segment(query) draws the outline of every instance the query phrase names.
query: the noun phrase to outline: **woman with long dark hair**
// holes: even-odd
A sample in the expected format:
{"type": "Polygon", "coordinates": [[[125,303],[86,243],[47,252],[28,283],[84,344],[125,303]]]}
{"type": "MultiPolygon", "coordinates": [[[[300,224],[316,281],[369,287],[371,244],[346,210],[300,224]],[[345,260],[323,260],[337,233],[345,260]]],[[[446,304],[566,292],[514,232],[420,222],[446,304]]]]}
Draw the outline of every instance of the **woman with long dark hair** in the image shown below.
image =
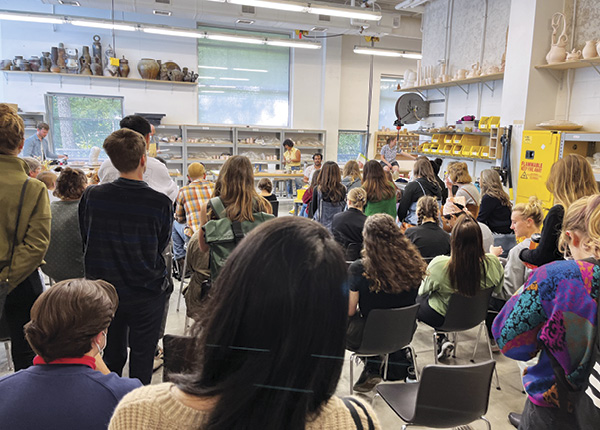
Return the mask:
{"type": "Polygon", "coordinates": [[[432,196],[441,203],[442,193],[440,188],[436,180],[431,164],[428,159],[424,157],[419,157],[415,163],[413,169],[413,180],[407,184],[402,194],[402,197],[399,203],[397,214],[399,220],[411,226],[416,226],[418,218],[417,213],[417,202],[421,196],[432,196]]]}
{"type": "MultiPolygon", "coordinates": [[[[363,231],[363,244],[362,259],[353,262],[349,268],[349,283],[350,289],[349,314],[352,318],[348,328],[347,343],[350,349],[359,348],[365,323],[371,310],[397,308],[414,305],[418,287],[426,274],[426,264],[421,258],[417,249],[403,234],[392,217],[386,214],[376,214],[367,218],[363,231]]],[[[364,369],[353,389],[359,392],[370,392],[381,379],[381,359],[370,358],[366,360],[364,369]]],[[[412,364],[412,357],[408,358],[401,352],[392,354],[388,376],[396,373],[392,379],[400,379],[397,375],[400,371],[401,363],[412,364]]],[[[401,378],[406,377],[407,365],[401,378]]]]}
{"type": "Polygon", "coordinates": [[[375,160],[370,160],[365,165],[363,171],[363,178],[362,187],[367,193],[367,205],[364,212],[368,216],[377,213],[385,213],[395,218],[396,216],[396,188],[393,182],[388,179],[384,170],[380,163],[375,160]]]}
{"type": "MultiPolygon", "coordinates": [[[[494,292],[498,293],[502,290],[504,274],[503,267],[496,256],[484,253],[481,230],[478,224],[470,215],[465,213],[459,217],[452,230],[451,237],[451,256],[438,256],[431,261],[428,267],[428,275],[419,288],[419,301],[421,305],[418,315],[418,319],[433,327],[439,327],[443,325],[451,295],[456,293],[472,298],[480,289],[494,288],[494,292]]],[[[438,339],[438,358],[444,358],[453,350],[454,345],[442,334],[438,339]]]]}
{"type": "MultiPolygon", "coordinates": [[[[333,396],[342,370],[348,301],[345,264],[341,249],[326,229],[311,221],[299,217],[274,219],[258,227],[249,234],[232,253],[208,298],[208,315],[193,327],[194,345],[188,356],[193,358],[190,373],[177,376],[175,382],[148,386],[130,393],[119,405],[109,426],[110,430],[156,430],[160,429],[201,430],[258,429],[264,430],[345,429],[356,428],[351,412],[341,399],[333,396]],[[265,267],[270,270],[256,270],[265,267]]],[[[368,417],[373,421],[374,428],[380,428],[370,406],[361,404],[354,407],[364,428],[369,428],[368,417]]]]}
{"type": "Polygon", "coordinates": [[[313,191],[310,213],[313,213],[313,218],[330,230],[334,215],[343,211],[346,204],[346,189],[341,182],[341,174],[338,164],[332,161],[328,161],[324,163],[319,176],[317,186],[313,191]]]}

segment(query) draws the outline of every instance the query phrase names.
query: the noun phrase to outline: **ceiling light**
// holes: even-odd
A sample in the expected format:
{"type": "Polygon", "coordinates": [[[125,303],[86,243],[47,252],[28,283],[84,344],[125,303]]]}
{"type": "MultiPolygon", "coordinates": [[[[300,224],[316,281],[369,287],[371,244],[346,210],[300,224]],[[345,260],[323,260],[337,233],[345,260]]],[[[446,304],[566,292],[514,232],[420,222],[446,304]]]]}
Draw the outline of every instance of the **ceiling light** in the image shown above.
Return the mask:
{"type": "Polygon", "coordinates": [[[208,90],[202,90],[201,93],[216,93],[220,94],[224,93],[224,91],[220,91],[208,90]]]}
{"type": "Polygon", "coordinates": [[[198,79],[207,79],[211,80],[216,79],[215,77],[205,76],[198,76],[197,80],[198,79]]]}
{"type": "Polygon", "coordinates": [[[235,86],[219,85],[210,85],[211,88],[222,88],[233,89],[237,88],[235,86]]]}
{"type": "Polygon", "coordinates": [[[265,40],[260,38],[239,36],[234,35],[220,34],[211,34],[207,33],[205,38],[212,40],[228,42],[234,42],[250,44],[260,45],[264,44],[265,40]]]}
{"type": "Polygon", "coordinates": [[[233,68],[234,71],[238,71],[253,72],[267,73],[268,71],[269,70],[255,69],[237,68],[233,68]]]}
{"type": "Polygon", "coordinates": [[[18,21],[39,23],[56,24],[62,24],[66,21],[62,18],[54,18],[50,16],[42,15],[34,15],[15,13],[8,13],[2,12],[0,15],[0,20],[18,21]]]}
{"type": "Polygon", "coordinates": [[[166,28],[143,27],[142,30],[145,33],[181,37],[196,38],[200,39],[205,37],[205,34],[201,32],[190,30],[192,31],[170,29],[166,28]]]}
{"type": "Polygon", "coordinates": [[[300,3],[284,1],[254,0],[227,0],[228,3],[263,8],[275,9],[276,10],[294,12],[306,12],[309,5],[300,3]]]}
{"type": "Polygon", "coordinates": [[[408,53],[404,51],[400,51],[396,50],[380,48],[370,47],[364,47],[356,45],[354,48],[353,52],[359,54],[379,56],[393,57],[402,58],[421,59],[422,55],[419,53],[408,53]]]}
{"type": "Polygon", "coordinates": [[[308,42],[303,42],[292,40],[284,40],[278,39],[276,40],[266,40],[266,44],[270,46],[286,47],[293,48],[318,49],[321,49],[321,44],[308,42]]]}
{"type": "Polygon", "coordinates": [[[247,78],[239,78],[225,77],[221,77],[220,80],[229,81],[249,81],[249,79],[247,78]]]}
{"type": "Polygon", "coordinates": [[[81,6],[79,2],[74,0],[59,0],[60,5],[77,6],[77,7],[81,6]]]}
{"type": "Polygon", "coordinates": [[[246,19],[237,19],[235,24],[250,25],[254,24],[255,21],[254,20],[246,19]]]}
{"type": "Polygon", "coordinates": [[[228,68],[226,67],[215,66],[211,66],[199,65],[198,68],[208,69],[223,70],[228,70],[228,68]]]}
{"type": "Polygon", "coordinates": [[[157,15],[166,16],[171,16],[172,14],[172,12],[171,11],[161,10],[153,10],[153,14],[157,15]]]}
{"type": "Polygon", "coordinates": [[[110,22],[99,21],[87,20],[72,20],[68,23],[77,26],[106,29],[114,30],[129,31],[135,31],[136,27],[132,25],[114,23],[110,22]]]}
{"type": "Polygon", "coordinates": [[[317,6],[311,3],[308,12],[312,14],[323,15],[345,18],[375,21],[379,21],[382,17],[381,13],[377,12],[366,11],[362,9],[358,9],[346,7],[341,7],[317,6]]]}

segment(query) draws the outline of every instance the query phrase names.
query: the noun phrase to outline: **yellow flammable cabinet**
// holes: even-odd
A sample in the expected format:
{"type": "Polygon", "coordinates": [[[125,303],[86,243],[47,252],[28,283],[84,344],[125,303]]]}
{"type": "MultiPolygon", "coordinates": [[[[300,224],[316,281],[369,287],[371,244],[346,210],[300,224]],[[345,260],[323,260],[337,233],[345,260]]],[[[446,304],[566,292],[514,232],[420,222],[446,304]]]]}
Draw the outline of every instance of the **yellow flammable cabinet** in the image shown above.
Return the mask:
{"type": "Polygon", "coordinates": [[[530,196],[536,196],[542,201],[545,208],[549,209],[554,204],[552,195],[546,188],[546,184],[552,165],[560,158],[569,154],[578,154],[585,157],[597,152],[600,139],[600,133],[580,133],[539,130],[525,130],[523,134],[519,169],[516,203],[527,202],[530,196]]]}

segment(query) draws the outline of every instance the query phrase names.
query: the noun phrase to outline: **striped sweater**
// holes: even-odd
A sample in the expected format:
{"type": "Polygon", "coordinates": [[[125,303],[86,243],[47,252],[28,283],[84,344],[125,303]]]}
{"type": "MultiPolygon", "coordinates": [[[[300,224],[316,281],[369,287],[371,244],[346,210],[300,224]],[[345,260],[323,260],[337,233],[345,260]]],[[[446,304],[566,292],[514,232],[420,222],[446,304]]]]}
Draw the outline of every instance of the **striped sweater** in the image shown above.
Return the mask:
{"type": "Polygon", "coordinates": [[[600,277],[600,266],[584,261],[558,261],[540,267],[533,273],[524,287],[511,297],[494,322],[492,331],[503,354],[516,360],[525,361],[531,359],[540,351],[539,360],[537,364],[526,369],[523,376],[523,383],[531,401],[538,406],[558,407],[558,391],[552,366],[545,350],[541,350],[541,343],[547,348],[563,368],[568,381],[577,389],[581,389],[585,382],[589,373],[590,358],[594,347],[600,277]]]}

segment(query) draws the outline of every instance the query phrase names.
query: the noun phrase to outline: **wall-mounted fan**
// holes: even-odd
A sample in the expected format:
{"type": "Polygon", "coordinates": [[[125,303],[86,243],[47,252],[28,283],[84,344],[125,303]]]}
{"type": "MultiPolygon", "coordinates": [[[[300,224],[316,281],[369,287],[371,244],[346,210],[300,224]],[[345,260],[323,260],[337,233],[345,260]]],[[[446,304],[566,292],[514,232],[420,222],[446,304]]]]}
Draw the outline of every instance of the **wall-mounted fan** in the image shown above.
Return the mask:
{"type": "MultiPolygon", "coordinates": [[[[395,106],[395,111],[397,119],[396,123],[400,122],[402,124],[413,124],[425,118],[429,115],[429,102],[424,100],[418,93],[408,93],[399,97],[395,106]]],[[[394,125],[401,126],[399,123],[394,125]]]]}

